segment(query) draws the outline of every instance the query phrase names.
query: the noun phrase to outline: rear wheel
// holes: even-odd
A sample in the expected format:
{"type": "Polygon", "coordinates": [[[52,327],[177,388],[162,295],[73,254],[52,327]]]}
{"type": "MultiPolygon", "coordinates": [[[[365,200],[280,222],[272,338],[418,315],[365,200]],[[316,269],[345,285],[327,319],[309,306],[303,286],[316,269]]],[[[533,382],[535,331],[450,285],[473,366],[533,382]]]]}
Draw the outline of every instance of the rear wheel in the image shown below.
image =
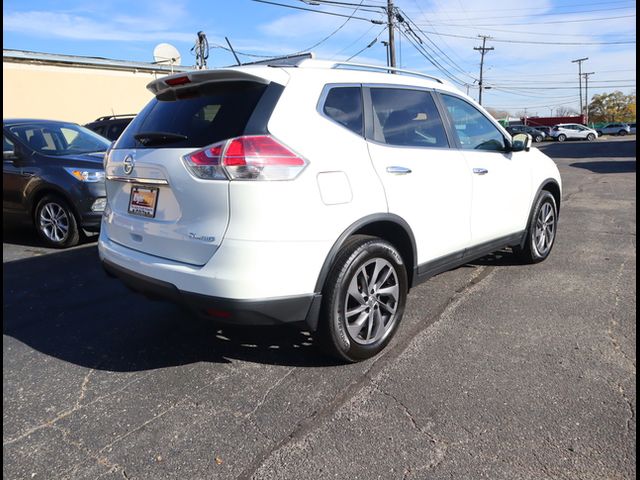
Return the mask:
{"type": "Polygon", "coordinates": [[[513,249],[517,257],[524,263],[537,263],[546,259],[550,253],[555,241],[558,217],[556,201],[550,192],[543,190],[538,197],[534,204],[533,213],[526,234],[525,242],[523,247],[518,246],[513,249]]]}
{"type": "Polygon", "coordinates": [[[40,236],[51,246],[57,248],[64,248],[76,245],[79,242],[80,234],[75,216],[66,201],[56,195],[47,195],[39,201],[35,211],[35,226],[40,236]]]}
{"type": "Polygon", "coordinates": [[[587,140],[590,141],[594,141],[596,138],[595,134],[591,133],[589,135],[588,133],[587,140]]]}
{"type": "Polygon", "coordinates": [[[384,349],[395,333],[403,315],[408,287],[406,267],[398,251],[388,242],[376,237],[358,235],[351,238],[339,253],[324,287],[319,336],[321,346],[327,353],[344,361],[355,362],[372,357],[384,349]]]}
{"type": "Polygon", "coordinates": [[[567,138],[566,135],[562,134],[560,134],[559,136],[558,134],[557,140],[560,142],[564,142],[566,139],[567,138]]]}

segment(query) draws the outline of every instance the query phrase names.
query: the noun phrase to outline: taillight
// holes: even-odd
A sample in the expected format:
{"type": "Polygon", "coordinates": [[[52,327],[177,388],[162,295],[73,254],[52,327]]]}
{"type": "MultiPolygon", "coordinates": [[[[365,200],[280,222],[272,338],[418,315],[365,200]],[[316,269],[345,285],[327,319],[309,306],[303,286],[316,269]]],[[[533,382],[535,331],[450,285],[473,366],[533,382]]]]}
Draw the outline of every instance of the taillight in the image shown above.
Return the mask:
{"type": "Polygon", "coordinates": [[[244,136],[231,139],[206,147],[183,157],[186,165],[194,175],[200,178],[214,180],[228,178],[234,180],[289,180],[294,178],[307,166],[307,161],[269,135],[260,135],[256,136],[244,136]]]}

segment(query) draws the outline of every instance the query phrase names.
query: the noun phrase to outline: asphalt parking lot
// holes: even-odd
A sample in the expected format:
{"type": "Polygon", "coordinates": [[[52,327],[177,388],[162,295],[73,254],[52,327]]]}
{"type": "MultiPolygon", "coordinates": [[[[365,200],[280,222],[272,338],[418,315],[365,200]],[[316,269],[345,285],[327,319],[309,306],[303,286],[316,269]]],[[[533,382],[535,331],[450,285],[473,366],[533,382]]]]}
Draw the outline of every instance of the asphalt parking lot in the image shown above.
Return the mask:
{"type": "Polygon", "coordinates": [[[509,252],[502,252],[433,278],[410,292],[405,318],[396,339],[380,357],[355,365],[336,365],[316,352],[312,334],[282,329],[224,329],[192,319],[176,306],[141,298],[104,274],[98,262],[95,239],[65,252],[45,249],[29,230],[3,230],[3,479],[101,478],[268,479],[628,479],[635,478],[636,408],[636,137],[602,138],[595,142],[544,143],[539,146],[558,163],[563,177],[564,189],[557,243],[548,261],[532,266],[516,265],[509,252]]]}

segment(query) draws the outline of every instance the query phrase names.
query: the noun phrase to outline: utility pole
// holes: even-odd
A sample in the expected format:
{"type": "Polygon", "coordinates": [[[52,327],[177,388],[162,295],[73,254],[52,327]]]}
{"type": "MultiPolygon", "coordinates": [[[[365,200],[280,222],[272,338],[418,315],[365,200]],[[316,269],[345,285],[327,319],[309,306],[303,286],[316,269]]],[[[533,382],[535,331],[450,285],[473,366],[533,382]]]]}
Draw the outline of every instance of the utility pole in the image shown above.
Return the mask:
{"type": "Polygon", "coordinates": [[[477,35],[484,40],[483,41],[482,47],[474,47],[474,50],[480,51],[481,55],[480,69],[479,84],[479,104],[482,105],[483,80],[483,68],[484,56],[487,51],[494,50],[494,47],[486,47],[486,40],[493,37],[482,35],[477,35]]]}
{"type": "Polygon", "coordinates": [[[581,68],[582,62],[588,60],[588,56],[584,58],[576,59],[577,60],[572,60],[571,63],[578,63],[579,73],[578,77],[579,79],[579,95],[580,99],[579,108],[579,112],[582,116],[583,111],[582,90],[582,75],[581,68]]]}
{"type": "Polygon", "coordinates": [[[395,68],[396,66],[395,44],[394,35],[394,20],[395,14],[394,9],[393,0],[387,0],[388,29],[389,35],[389,63],[388,61],[390,67],[395,68]]]}
{"type": "Polygon", "coordinates": [[[587,72],[589,73],[584,73],[582,74],[585,78],[585,123],[588,127],[589,117],[589,109],[588,88],[588,80],[589,76],[594,74],[596,72],[587,72]]]}

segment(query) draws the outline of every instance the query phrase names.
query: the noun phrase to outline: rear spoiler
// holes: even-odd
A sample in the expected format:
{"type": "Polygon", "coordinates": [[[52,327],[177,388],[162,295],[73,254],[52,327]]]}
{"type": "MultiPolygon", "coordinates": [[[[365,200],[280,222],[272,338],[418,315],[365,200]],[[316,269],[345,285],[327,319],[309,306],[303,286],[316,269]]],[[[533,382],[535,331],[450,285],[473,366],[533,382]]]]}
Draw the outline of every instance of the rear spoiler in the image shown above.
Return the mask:
{"type": "Polygon", "coordinates": [[[243,71],[234,69],[213,69],[211,70],[201,70],[189,72],[185,72],[167,76],[157,79],[147,85],[147,89],[151,91],[156,96],[173,89],[179,89],[182,87],[190,87],[202,84],[215,82],[238,81],[250,81],[258,83],[267,84],[271,83],[271,80],[266,78],[243,71]]]}

